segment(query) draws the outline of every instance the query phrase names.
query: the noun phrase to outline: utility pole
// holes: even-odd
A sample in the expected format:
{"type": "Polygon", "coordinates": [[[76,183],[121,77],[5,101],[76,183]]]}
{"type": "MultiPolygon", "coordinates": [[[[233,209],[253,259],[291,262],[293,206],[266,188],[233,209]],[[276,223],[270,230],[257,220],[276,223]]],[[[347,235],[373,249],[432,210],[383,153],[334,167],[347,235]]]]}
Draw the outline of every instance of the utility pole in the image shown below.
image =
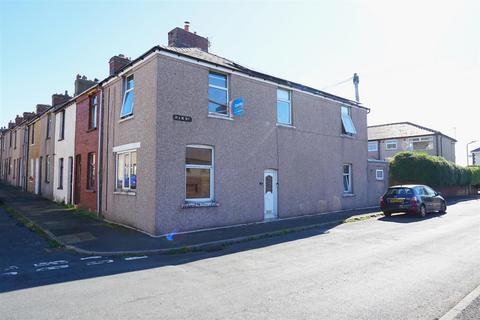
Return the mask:
{"type": "Polygon", "coordinates": [[[356,102],[360,103],[359,95],[359,91],[358,87],[359,83],[359,77],[357,73],[354,73],[353,80],[354,85],[355,89],[355,94],[356,102]]]}

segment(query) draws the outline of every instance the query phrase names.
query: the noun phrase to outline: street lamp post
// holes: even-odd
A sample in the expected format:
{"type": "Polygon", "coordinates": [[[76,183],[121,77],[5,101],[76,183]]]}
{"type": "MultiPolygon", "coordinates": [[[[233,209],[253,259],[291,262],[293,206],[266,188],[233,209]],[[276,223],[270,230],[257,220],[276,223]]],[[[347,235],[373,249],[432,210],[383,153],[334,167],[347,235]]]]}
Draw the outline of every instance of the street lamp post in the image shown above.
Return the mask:
{"type": "Polygon", "coordinates": [[[468,143],[467,143],[466,147],[467,155],[467,160],[466,158],[467,162],[467,166],[469,165],[468,161],[469,157],[469,153],[468,149],[469,145],[473,143],[478,142],[478,140],[474,140],[472,141],[468,143]]]}

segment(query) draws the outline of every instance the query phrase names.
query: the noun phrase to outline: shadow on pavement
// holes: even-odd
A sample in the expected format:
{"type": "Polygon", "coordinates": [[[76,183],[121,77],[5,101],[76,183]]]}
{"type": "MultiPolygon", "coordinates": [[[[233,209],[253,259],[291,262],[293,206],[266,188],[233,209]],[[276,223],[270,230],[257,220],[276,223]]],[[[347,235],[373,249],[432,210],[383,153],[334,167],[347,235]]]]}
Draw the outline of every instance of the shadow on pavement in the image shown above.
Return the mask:
{"type": "MultiPolygon", "coordinates": [[[[413,223],[420,222],[426,220],[438,218],[442,218],[443,214],[438,213],[434,212],[436,213],[431,213],[427,214],[425,218],[422,218],[418,216],[412,214],[402,213],[398,213],[393,215],[389,217],[385,216],[377,220],[380,221],[386,222],[403,223],[413,223]]],[[[445,214],[448,214],[448,210],[447,213],[445,214]]]]}

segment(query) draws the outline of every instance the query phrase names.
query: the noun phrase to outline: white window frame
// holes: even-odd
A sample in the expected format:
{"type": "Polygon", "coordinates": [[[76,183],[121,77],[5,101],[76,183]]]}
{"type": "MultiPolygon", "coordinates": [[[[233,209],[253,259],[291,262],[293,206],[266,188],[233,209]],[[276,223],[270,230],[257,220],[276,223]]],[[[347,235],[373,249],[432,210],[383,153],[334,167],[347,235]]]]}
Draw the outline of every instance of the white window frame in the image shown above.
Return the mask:
{"type": "Polygon", "coordinates": [[[384,170],[382,169],[376,169],[375,176],[376,174],[376,180],[382,181],[383,179],[384,181],[384,170]],[[380,172],[380,176],[379,174],[380,172]]]}
{"type": "MultiPolygon", "coordinates": [[[[210,78],[210,74],[218,75],[221,76],[225,76],[226,86],[226,88],[210,84],[209,78],[208,81],[208,85],[209,89],[210,87],[224,91],[226,91],[227,104],[226,105],[227,110],[227,114],[225,114],[217,112],[210,112],[210,110],[208,110],[208,114],[222,117],[231,118],[232,114],[231,114],[229,91],[229,78],[228,74],[226,74],[214,71],[209,71],[208,77],[209,76],[210,78]]],[[[212,100],[208,97],[208,101],[214,103],[219,104],[219,102],[212,100]]]]}
{"type": "Polygon", "coordinates": [[[393,150],[397,150],[398,148],[398,141],[396,139],[392,139],[390,140],[386,140],[385,143],[385,149],[390,151],[393,150]],[[395,144],[395,147],[394,148],[390,147],[389,148],[389,144],[395,144]]]}
{"type": "Polygon", "coordinates": [[[368,144],[368,152],[377,152],[378,150],[378,142],[376,141],[369,141],[368,144]],[[371,148],[371,146],[374,146],[374,148],[371,148]]]}
{"type": "Polygon", "coordinates": [[[351,117],[351,107],[342,105],[340,109],[341,120],[342,124],[342,134],[345,135],[352,136],[357,134],[357,132],[352,118],[351,117]],[[347,125],[351,125],[351,131],[347,130],[347,125]],[[344,114],[343,110],[347,110],[346,114],[345,112],[344,114]]]}
{"type": "Polygon", "coordinates": [[[188,203],[197,203],[214,202],[214,171],[215,167],[214,162],[214,155],[215,157],[214,147],[206,145],[191,144],[186,146],[185,151],[186,153],[186,148],[191,148],[208,149],[212,151],[211,158],[212,160],[211,165],[207,165],[187,164],[186,161],[186,156],[185,159],[185,182],[184,180],[185,202],[188,203]],[[186,186],[187,184],[187,169],[209,169],[210,173],[210,198],[187,198],[186,194],[187,194],[186,186]]]}
{"type": "Polygon", "coordinates": [[[434,143],[433,137],[429,136],[427,137],[418,137],[410,138],[408,139],[409,145],[409,149],[412,150],[416,150],[423,151],[432,150],[434,147],[433,143],[434,143]],[[413,143],[415,142],[431,142],[431,146],[430,148],[422,149],[416,149],[413,147],[413,143]]]}
{"type": "Polygon", "coordinates": [[[120,112],[120,118],[122,119],[127,118],[134,115],[134,104],[135,94],[134,97],[133,95],[131,112],[127,114],[123,114],[124,107],[126,99],[127,93],[134,91],[135,85],[135,79],[134,74],[130,74],[126,76],[124,76],[123,81],[124,91],[123,95],[122,104],[120,112]],[[128,83],[128,78],[131,78],[129,77],[133,77],[133,87],[129,89],[127,89],[128,83]]]}
{"type": "MultiPolygon", "coordinates": [[[[138,181],[137,177],[136,179],[136,188],[134,189],[131,188],[131,172],[129,168],[128,173],[128,177],[129,185],[127,188],[125,185],[125,179],[122,179],[122,187],[118,188],[117,184],[119,165],[119,156],[127,154],[129,154],[130,162],[130,166],[131,164],[132,156],[131,154],[135,152],[136,154],[136,164],[138,167],[138,149],[128,149],[130,150],[125,150],[119,151],[114,153],[115,159],[115,177],[114,192],[123,192],[136,193],[138,185],[137,183],[138,181]]],[[[121,169],[122,170],[126,169],[125,168],[125,164],[121,169]]],[[[122,176],[125,177],[125,173],[123,172],[122,176]]],[[[138,177],[138,172],[137,175],[138,177]]]]}
{"type": "MultiPolygon", "coordinates": [[[[92,130],[97,128],[97,114],[98,98],[97,94],[93,94],[95,95],[89,96],[89,109],[88,130],[92,130]],[[94,99],[95,103],[91,103],[94,99]]],[[[133,108],[132,111],[133,113],[133,108]]]]}
{"type": "Polygon", "coordinates": [[[292,91],[284,88],[278,87],[277,88],[277,101],[276,112],[276,123],[282,125],[287,125],[292,126],[293,123],[292,118],[293,118],[292,115],[292,91]],[[289,109],[289,120],[287,123],[281,122],[279,122],[278,113],[278,103],[279,101],[288,103],[289,109]],[[278,92],[280,91],[283,91],[288,93],[288,100],[283,99],[279,98],[278,92]]]}
{"type": "Polygon", "coordinates": [[[342,167],[342,183],[343,193],[346,194],[352,194],[353,192],[352,169],[352,164],[348,163],[344,163],[342,167]],[[349,177],[349,181],[348,190],[345,190],[343,182],[343,180],[345,176],[347,176],[349,177]],[[344,173],[344,170],[345,166],[348,166],[349,170],[349,172],[348,173],[344,173]]]}

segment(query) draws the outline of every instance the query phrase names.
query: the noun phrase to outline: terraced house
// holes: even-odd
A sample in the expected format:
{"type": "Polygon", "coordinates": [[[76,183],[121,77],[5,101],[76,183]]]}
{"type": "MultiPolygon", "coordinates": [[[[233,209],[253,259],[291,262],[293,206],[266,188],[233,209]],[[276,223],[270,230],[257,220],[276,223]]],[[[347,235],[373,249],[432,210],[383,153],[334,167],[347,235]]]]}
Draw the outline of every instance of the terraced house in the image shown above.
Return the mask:
{"type": "Polygon", "coordinates": [[[104,96],[103,173],[102,214],[111,220],[130,225],[155,235],[253,222],[366,206],[368,202],[367,188],[367,109],[358,103],[299,84],[255,71],[208,52],[208,39],[177,27],[169,33],[169,47],[157,46],[133,61],[121,60],[102,83],[104,96]],[[233,109],[232,103],[243,105],[243,112],[233,109]]]}

